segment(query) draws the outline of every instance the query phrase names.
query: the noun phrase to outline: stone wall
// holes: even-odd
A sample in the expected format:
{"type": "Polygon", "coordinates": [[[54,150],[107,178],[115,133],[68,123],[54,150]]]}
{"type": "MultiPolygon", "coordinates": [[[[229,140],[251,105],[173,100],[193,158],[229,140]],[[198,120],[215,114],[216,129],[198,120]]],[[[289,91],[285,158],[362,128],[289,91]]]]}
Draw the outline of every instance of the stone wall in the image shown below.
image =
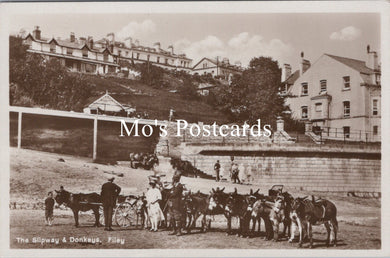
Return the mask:
{"type": "Polygon", "coordinates": [[[278,184],[282,184],[288,189],[305,190],[310,191],[351,192],[381,192],[380,180],[381,176],[381,156],[380,151],[351,150],[307,149],[303,149],[291,148],[288,146],[281,148],[264,148],[257,146],[257,150],[254,148],[239,149],[235,148],[226,148],[216,146],[213,148],[208,147],[201,151],[202,146],[182,146],[186,151],[183,152],[182,159],[190,161],[198,168],[206,173],[210,174],[214,174],[213,167],[214,163],[219,160],[222,166],[222,176],[228,179],[231,165],[231,156],[234,156],[234,161],[239,165],[240,177],[246,183],[251,183],[256,185],[260,185],[261,189],[268,189],[273,185],[278,184]]]}

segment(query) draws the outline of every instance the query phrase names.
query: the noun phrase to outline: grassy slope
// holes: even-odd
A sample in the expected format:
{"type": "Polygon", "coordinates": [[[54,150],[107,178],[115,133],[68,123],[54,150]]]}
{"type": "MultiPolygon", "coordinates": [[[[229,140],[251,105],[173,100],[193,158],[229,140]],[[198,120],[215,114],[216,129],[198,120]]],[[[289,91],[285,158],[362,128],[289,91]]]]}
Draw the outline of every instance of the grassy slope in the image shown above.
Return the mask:
{"type": "Polygon", "coordinates": [[[113,97],[123,104],[128,104],[136,107],[138,112],[146,111],[149,114],[150,118],[164,119],[164,120],[168,119],[170,108],[176,110],[175,119],[184,119],[190,122],[195,122],[202,121],[207,123],[211,123],[215,121],[219,123],[226,123],[227,119],[226,115],[218,111],[213,107],[200,100],[185,100],[180,94],[168,92],[170,90],[174,90],[180,87],[180,80],[170,75],[166,74],[163,79],[171,82],[169,88],[159,89],[153,88],[138,81],[126,79],[112,78],[104,78],[90,75],[89,77],[91,82],[96,85],[94,91],[94,96],[89,99],[91,102],[103,94],[108,90],[113,97]]]}

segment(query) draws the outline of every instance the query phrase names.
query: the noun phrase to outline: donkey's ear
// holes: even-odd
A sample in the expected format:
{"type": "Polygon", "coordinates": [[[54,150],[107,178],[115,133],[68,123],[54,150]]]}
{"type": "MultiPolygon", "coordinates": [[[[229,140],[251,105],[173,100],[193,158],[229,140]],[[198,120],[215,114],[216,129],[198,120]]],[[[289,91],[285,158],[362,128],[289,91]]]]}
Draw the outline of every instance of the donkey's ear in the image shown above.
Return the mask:
{"type": "Polygon", "coordinates": [[[253,191],[254,190],[250,189],[250,195],[253,195],[253,191]]]}
{"type": "Polygon", "coordinates": [[[59,193],[59,191],[55,190],[56,193],[59,193]]]}
{"type": "Polygon", "coordinates": [[[234,190],[235,188],[234,193],[237,194],[237,188],[235,186],[234,190]]]}
{"type": "Polygon", "coordinates": [[[254,193],[254,195],[258,194],[258,193],[260,189],[257,189],[254,193]]]}
{"type": "Polygon", "coordinates": [[[224,186],[220,191],[223,192],[225,188],[224,186]]]}
{"type": "Polygon", "coordinates": [[[212,187],[212,192],[215,193],[214,187],[213,189],[212,187]]]}
{"type": "Polygon", "coordinates": [[[306,196],[304,197],[299,199],[303,200],[308,198],[308,196],[306,196]]]}

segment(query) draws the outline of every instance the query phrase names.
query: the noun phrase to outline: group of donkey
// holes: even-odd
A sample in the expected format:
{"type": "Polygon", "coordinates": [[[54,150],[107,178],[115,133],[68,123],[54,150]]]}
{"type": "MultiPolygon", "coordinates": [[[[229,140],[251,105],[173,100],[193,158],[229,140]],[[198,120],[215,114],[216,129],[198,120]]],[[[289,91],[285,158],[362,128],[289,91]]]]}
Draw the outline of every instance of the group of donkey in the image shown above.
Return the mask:
{"type": "Polygon", "coordinates": [[[187,193],[184,197],[184,207],[187,218],[187,231],[190,232],[194,227],[199,217],[202,217],[202,230],[205,231],[210,228],[211,221],[209,216],[223,214],[227,220],[227,234],[232,234],[232,228],[231,224],[233,216],[238,218],[239,224],[237,235],[243,237],[255,236],[256,224],[258,227],[258,235],[260,231],[261,220],[263,220],[265,227],[265,239],[277,241],[281,235],[287,236],[290,242],[294,240],[295,231],[299,229],[299,246],[301,247],[305,239],[308,238],[310,243],[310,248],[313,248],[312,225],[324,224],[327,232],[326,246],[332,245],[336,246],[337,240],[338,223],[336,218],[337,212],[336,206],[331,201],[324,199],[315,200],[314,197],[293,198],[288,192],[280,192],[275,195],[268,195],[260,194],[258,190],[254,192],[251,190],[249,194],[239,194],[236,190],[230,193],[225,193],[223,189],[212,189],[211,194],[195,193],[187,193]],[[283,232],[280,232],[280,225],[283,224],[283,232]],[[207,222],[207,215],[209,219],[207,222]]]}
{"type": "MultiPolygon", "coordinates": [[[[205,232],[211,228],[211,216],[216,215],[224,215],[227,220],[227,234],[232,234],[232,218],[238,218],[239,224],[237,235],[243,237],[250,237],[256,234],[256,226],[258,226],[258,230],[257,234],[260,234],[261,226],[261,220],[263,220],[265,227],[265,240],[271,240],[278,241],[280,235],[287,236],[291,243],[294,238],[296,230],[299,229],[299,246],[301,247],[304,240],[308,238],[310,243],[309,247],[313,248],[312,226],[317,225],[324,224],[327,231],[326,246],[332,245],[336,246],[337,242],[338,223],[336,218],[337,212],[336,206],[331,201],[324,199],[317,199],[305,197],[301,198],[294,198],[287,192],[280,191],[276,194],[268,195],[260,194],[258,190],[254,192],[251,190],[249,194],[238,194],[237,189],[230,193],[224,192],[224,188],[220,189],[212,189],[208,195],[200,192],[194,193],[188,192],[183,195],[182,204],[183,216],[186,217],[184,226],[189,234],[195,228],[197,220],[201,217],[201,230],[205,232]],[[283,232],[280,232],[280,225],[283,224],[283,232]]],[[[56,191],[56,202],[60,205],[63,203],[73,210],[76,226],[78,226],[78,215],[79,211],[93,210],[96,219],[95,226],[100,226],[99,219],[99,206],[94,204],[100,202],[100,197],[97,193],[85,194],[75,194],[65,191],[56,191]]],[[[142,220],[142,224],[147,225],[145,196],[133,196],[135,202],[138,222],[138,214],[142,220]]],[[[163,189],[160,205],[164,212],[169,226],[169,219],[168,209],[166,209],[169,198],[169,189],[163,189]]],[[[119,203],[125,200],[118,200],[119,203]]]]}

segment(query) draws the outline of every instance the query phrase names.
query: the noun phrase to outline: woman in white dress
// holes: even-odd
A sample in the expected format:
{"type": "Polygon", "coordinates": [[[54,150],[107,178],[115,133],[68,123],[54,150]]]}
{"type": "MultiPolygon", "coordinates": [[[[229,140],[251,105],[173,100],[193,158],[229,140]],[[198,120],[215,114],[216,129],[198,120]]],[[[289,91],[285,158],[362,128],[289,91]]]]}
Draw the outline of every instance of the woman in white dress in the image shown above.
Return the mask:
{"type": "Polygon", "coordinates": [[[155,187],[157,186],[155,182],[150,182],[150,184],[151,188],[147,191],[146,196],[148,210],[148,214],[150,219],[151,224],[151,228],[150,231],[158,231],[158,225],[160,221],[165,220],[163,213],[160,207],[159,201],[163,200],[162,199],[161,193],[159,189],[155,187]]]}

